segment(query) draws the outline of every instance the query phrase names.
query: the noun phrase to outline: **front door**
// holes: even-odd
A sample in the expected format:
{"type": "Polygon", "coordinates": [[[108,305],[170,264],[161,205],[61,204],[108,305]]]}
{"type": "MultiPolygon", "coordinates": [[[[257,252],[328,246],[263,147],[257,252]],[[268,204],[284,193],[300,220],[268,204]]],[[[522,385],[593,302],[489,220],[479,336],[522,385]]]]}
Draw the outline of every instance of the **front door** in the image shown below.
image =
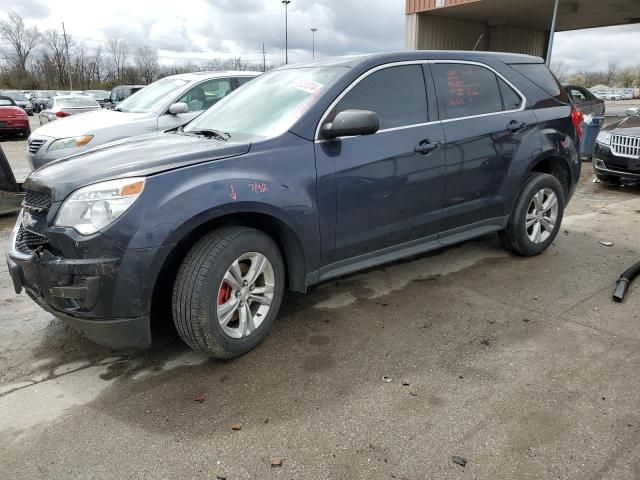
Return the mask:
{"type": "Polygon", "coordinates": [[[320,166],[330,165],[334,173],[335,204],[320,204],[321,217],[334,216],[335,230],[324,225],[323,241],[326,245],[329,236],[334,235],[335,247],[333,258],[325,259],[325,263],[337,262],[384,249],[392,250],[437,239],[444,191],[444,162],[442,125],[438,122],[430,123],[424,73],[420,64],[386,67],[372,73],[357,83],[339,102],[326,120],[330,121],[338,113],[352,108],[377,112],[380,122],[380,129],[375,135],[316,141],[316,159],[319,171],[325,170],[320,166]]]}

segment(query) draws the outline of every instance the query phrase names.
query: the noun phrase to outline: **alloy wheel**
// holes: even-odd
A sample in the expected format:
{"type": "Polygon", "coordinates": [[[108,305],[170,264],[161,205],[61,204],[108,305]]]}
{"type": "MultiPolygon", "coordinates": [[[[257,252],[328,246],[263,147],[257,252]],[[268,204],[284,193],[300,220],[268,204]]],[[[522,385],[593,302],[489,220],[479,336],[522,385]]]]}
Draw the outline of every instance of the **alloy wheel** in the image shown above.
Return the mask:
{"type": "Polygon", "coordinates": [[[225,334],[233,338],[243,338],[249,336],[258,329],[267,316],[273,299],[275,286],[275,277],[273,267],[265,255],[255,252],[251,252],[243,255],[234,261],[225,274],[218,290],[217,297],[217,316],[221,327],[225,334]]]}
{"type": "Polygon", "coordinates": [[[557,221],[559,209],[558,198],[554,191],[548,188],[544,188],[536,193],[533,197],[527,211],[526,220],[526,231],[529,238],[532,242],[537,244],[545,242],[551,235],[555,227],[557,221]]]}

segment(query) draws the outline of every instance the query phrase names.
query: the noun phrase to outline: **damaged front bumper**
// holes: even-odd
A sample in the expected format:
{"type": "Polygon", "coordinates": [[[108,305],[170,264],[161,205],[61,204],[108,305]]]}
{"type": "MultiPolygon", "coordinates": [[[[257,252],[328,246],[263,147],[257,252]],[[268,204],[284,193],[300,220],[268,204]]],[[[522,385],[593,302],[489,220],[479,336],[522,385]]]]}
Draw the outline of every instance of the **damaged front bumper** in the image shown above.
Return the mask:
{"type": "Polygon", "coordinates": [[[30,251],[21,242],[21,233],[25,236],[21,213],[12,235],[10,251],[7,255],[8,268],[17,294],[24,290],[33,300],[44,309],[82,331],[85,336],[96,343],[114,348],[145,347],[151,344],[150,317],[150,307],[153,287],[157,271],[154,263],[163,248],[122,250],[100,234],[83,242],[82,248],[73,249],[81,258],[67,258],[61,254],[62,249],[46,243],[30,251]]]}

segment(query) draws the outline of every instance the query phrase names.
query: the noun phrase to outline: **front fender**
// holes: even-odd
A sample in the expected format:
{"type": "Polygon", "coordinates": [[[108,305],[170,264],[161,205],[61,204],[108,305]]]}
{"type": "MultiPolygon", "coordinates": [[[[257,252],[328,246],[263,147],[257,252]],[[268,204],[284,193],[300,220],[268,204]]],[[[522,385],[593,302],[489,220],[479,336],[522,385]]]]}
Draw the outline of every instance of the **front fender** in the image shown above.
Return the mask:
{"type": "Polygon", "coordinates": [[[305,263],[309,268],[317,266],[319,260],[320,244],[315,181],[315,162],[312,143],[294,136],[289,141],[274,145],[259,146],[246,155],[218,160],[166,172],[149,177],[142,196],[114,227],[105,232],[117,245],[127,249],[150,248],[176,244],[196,228],[220,217],[245,213],[261,214],[275,218],[288,228],[297,238],[304,251],[305,263]]]}

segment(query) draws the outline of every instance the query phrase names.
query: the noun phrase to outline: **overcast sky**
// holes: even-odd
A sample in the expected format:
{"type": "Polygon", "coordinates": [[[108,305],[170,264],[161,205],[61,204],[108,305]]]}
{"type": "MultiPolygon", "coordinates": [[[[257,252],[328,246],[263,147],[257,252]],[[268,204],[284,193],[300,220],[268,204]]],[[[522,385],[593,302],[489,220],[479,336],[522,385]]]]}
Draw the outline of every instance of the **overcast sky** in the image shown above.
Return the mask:
{"type": "MultiPolygon", "coordinates": [[[[20,13],[29,24],[37,24],[41,29],[60,28],[64,20],[67,32],[91,45],[102,42],[108,35],[124,38],[134,45],[148,45],[159,50],[162,63],[174,62],[182,58],[205,59],[226,54],[235,54],[254,61],[262,61],[261,47],[263,42],[268,53],[267,60],[272,63],[282,63],[284,59],[284,7],[279,0],[156,0],[152,1],[118,0],[103,1],[87,0],[2,0],[1,18],[11,9],[20,13]]],[[[404,0],[292,0],[289,9],[289,49],[290,62],[311,58],[311,27],[317,27],[317,54],[323,56],[404,49],[404,0]]],[[[557,34],[554,61],[564,61],[572,70],[587,69],[604,69],[611,60],[623,66],[640,66],[640,25],[635,25],[557,34]]]]}

